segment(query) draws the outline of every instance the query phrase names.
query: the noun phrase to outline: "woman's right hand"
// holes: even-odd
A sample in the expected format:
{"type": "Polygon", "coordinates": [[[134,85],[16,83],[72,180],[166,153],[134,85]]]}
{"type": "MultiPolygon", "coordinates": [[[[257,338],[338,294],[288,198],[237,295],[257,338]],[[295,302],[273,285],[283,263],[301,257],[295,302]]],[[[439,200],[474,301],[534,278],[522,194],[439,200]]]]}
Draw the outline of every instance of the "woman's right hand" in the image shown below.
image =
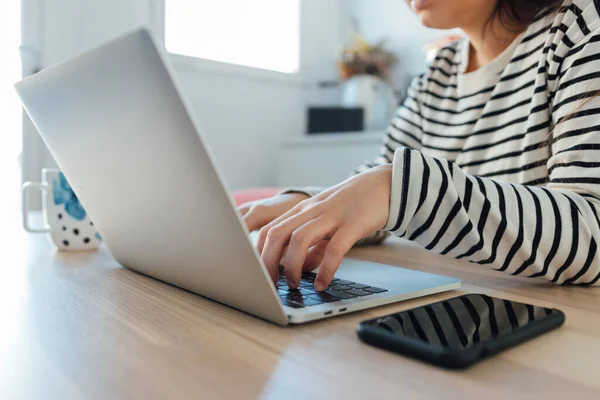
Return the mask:
{"type": "MultiPolygon", "coordinates": [[[[303,201],[311,198],[308,195],[296,192],[278,195],[270,198],[255,201],[244,204],[238,208],[250,232],[257,230],[265,226],[289,211],[303,201]]],[[[311,248],[308,252],[303,267],[303,272],[308,272],[312,271],[319,266],[324,256],[328,241],[322,241],[311,248]]],[[[269,271],[273,282],[277,282],[279,275],[275,269],[274,271],[269,271]]],[[[284,249],[284,253],[282,257],[281,264],[283,265],[287,249],[284,249]]],[[[290,283],[292,288],[296,288],[298,284],[290,283]]]]}
{"type": "Polygon", "coordinates": [[[255,201],[244,204],[238,208],[250,232],[261,228],[289,211],[301,202],[309,198],[308,195],[301,193],[286,193],[269,198],[255,201]]]}

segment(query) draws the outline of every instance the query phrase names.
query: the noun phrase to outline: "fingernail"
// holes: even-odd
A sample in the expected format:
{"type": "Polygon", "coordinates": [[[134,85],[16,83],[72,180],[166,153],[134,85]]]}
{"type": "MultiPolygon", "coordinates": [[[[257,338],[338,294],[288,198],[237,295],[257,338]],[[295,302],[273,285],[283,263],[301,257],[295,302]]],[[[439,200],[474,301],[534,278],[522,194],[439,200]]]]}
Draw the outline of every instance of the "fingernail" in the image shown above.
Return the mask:
{"type": "Polygon", "coordinates": [[[316,290],[320,292],[320,291],[324,291],[326,289],[326,285],[320,280],[317,280],[314,286],[316,290]]]}

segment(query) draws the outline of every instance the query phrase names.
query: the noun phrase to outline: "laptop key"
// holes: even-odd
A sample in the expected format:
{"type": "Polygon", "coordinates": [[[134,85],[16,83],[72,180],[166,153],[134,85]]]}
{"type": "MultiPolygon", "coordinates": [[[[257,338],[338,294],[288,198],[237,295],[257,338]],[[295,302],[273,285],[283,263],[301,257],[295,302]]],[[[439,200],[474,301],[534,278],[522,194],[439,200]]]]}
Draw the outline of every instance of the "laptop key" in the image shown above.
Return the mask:
{"type": "Polygon", "coordinates": [[[337,285],[347,285],[354,284],[355,282],[339,279],[340,280],[336,280],[335,283],[337,285]]]}
{"type": "Polygon", "coordinates": [[[350,299],[355,298],[358,296],[349,293],[336,291],[328,289],[324,292],[332,296],[339,298],[343,300],[346,299],[350,299]]]}
{"type": "Polygon", "coordinates": [[[302,294],[302,295],[307,296],[315,293],[314,286],[313,289],[305,288],[302,287],[297,290],[302,294]]]}
{"type": "Polygon", "coordinates": [[[333,296],[325,292],[318,292],[307,296],[310,299],[314,299],[319,300],[326,303],[330,303],[334,302],[341,301],[341,299],[333,296]]]}
{"type": "Polygon", "coordinates": [[[291,291],[287,292],[287,297],[290,298],[294,299],[295,298],[301,298],[299,299],[305,298],[305,295],[299,290],[289,290],[291,291]]]}
{"type": "Polygon", "coordinates": [[[348,286],[355,289],[365,289],[370,287],[370,286],[358,283],[354,283],[349,285],[348,286]]]}
{"type": "Polygon", "coordinates": [[[387,289],[383,289],[375,287],[364,288],[365,292],[366,291],[374,294],[379,293],[387,292],[388,291],[387,289]]]}
{"type": "Polygon", "coordinates": [[[374,294],[364,290],[356,289],[350,289],[352,290],[348,290],[344,291],[344,293],[359,296],[366,296],[374,294]]]}
{"type": "Polygon", "coordinates": [[[302,302],[305,305],[303,306],[309,307],[319,305],[324,303],[325,302],[317,299],[310,298],[306,298],[308,299],[303,299],[302,302]]]}
{"type": "Polygon", "coordinates": [[[345,285],[341,285],[336,283],[337,284],[330,285],[328,289],[334,290],[337,291],[345,291],[351,289],[353,289],[349,286],[345,285]]]}
{"type": "Polygon", "coordinates": [[[306,305],[302,304],[292,301],[288,300],[284,300],[283,302],[286,306],[294,308],[304,308],[305,306],[306,305]]]}
{"type": "Polygon", "coordinates": [[[308,307],[319,305],[324,303],[324,301],[318,299],[303,297],[305,298],[299,299],[282,299],[283,303],[288,306],[295,308],[299,308],[308,307]]]}

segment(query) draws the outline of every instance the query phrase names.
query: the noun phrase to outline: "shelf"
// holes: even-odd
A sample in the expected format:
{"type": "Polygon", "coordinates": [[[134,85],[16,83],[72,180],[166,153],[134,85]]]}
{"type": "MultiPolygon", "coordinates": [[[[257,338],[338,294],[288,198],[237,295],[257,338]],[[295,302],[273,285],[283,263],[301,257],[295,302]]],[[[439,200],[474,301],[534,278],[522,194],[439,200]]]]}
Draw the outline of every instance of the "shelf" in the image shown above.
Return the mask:
{"type": "Polygon", "coordinates": [[[283,142],[281,150],[278,154],[277,183],[279,187],[319,186],[328,187],[336,184],[348,178],[356,167],[363,164],[367,160],[371,160],[380,153],[385,134],[385,129],[373,132],[355,132],[307,135],[296,138],[291,138],[283,142]]]}
{"type": "Polygon", "coordinates": [[[385,133],[384,128],[380,131],[351,132],[329,133],[305,135],[301,137],[287,139],[282,143],[286,147],[312,147],[319,146],[340,145],[363,144],[381,144],[383,141],[385,133]]]}

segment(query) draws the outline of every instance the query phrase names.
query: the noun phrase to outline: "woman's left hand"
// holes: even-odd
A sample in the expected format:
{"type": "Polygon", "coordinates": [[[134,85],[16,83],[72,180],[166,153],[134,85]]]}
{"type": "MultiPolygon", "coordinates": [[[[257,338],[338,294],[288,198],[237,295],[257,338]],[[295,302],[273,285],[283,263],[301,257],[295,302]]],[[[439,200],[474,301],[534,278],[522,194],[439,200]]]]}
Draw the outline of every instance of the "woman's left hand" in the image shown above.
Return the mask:
{"type": "Polygon", "coordinates": [[[262,259],[272,276],[277,277],[281,260],[284,256],[284,273],[291,288],[297,288],[300,282],[302,271],[310,250],[315,246],[313,253],[321,259],[320,265],[311,260],[310,264],[320,266],[315,284],[316,291],[324,291],[329,285],[344,256],[357,241],[384,227],[388,219],[392,178],[392,165],[383,165],[357,175],[340,184],[329,189],[312,198],[303,201],[293,208],[261,229],[257,245],[262,259]]]}

